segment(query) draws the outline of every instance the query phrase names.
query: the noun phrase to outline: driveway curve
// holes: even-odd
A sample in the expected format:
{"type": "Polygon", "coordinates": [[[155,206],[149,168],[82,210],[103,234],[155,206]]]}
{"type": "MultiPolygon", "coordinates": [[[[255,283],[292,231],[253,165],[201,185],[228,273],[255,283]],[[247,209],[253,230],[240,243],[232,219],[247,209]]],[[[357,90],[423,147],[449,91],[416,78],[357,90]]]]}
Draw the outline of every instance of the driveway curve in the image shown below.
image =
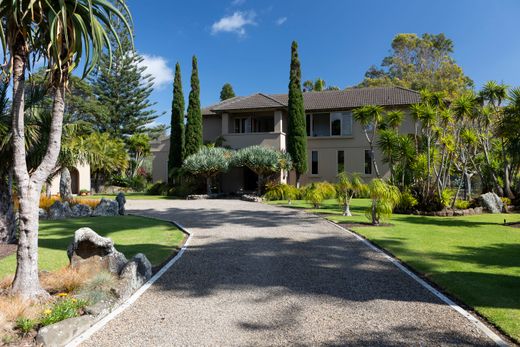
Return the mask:
{"type": "Polygon", "coordinates": [[[181,259],[132,305],[85,342],[84,346],[268,346],[413,345],[457,345],[486,346],[494,344],[472,324],[390,263],[384,256],[370,249],[354,237],[319,218],[299,211],[234,200],[180,201],[176,200],[128,201],[130,213],[177,221],[189,229],[193,236],[189,247],[181,259]]]}

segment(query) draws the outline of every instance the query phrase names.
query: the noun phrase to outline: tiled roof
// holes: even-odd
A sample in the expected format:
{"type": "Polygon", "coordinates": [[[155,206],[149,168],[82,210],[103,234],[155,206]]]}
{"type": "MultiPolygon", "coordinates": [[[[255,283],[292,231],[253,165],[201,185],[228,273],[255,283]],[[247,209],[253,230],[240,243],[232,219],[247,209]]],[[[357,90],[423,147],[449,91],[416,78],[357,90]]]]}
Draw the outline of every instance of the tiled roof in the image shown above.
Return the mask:
{"type": "MultiPolygon", "coordinates": [[[[366,105],[377,105],[386,106],[409,105],[420,102],[420,93],[415,91],[399,87],[382,87],[378,88],[354,88],[345,90],[337,91],[309,92],[303,93],[305,110],[310,111],[315,110],[342,109],[346,109],[358,107],[366,105]]],[[[288,101],[288,94],[266,94],[258,93],[249,96],[233,98],[205,109],[215,112],[232,111],[252,109],[261,109],[286,108],[288,101]]]]}

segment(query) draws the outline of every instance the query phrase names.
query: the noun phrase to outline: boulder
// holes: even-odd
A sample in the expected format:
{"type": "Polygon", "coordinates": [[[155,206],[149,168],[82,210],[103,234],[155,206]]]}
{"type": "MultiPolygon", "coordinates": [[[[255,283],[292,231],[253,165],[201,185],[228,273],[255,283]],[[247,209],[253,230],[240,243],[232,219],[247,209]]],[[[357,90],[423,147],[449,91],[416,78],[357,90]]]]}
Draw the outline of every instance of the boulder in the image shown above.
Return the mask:
{"type": "Polygon", "coordinates": [[[125,206],[126,200],[125,196],[123,192],[119,192],[116,197],[116,199],[115,199],[118,204],[118,211],[119,215],[125,215],[125,206]]]}
{"type": "Polygon", "coordinates": [[[483,194],[479,197],[480,205],[485,209],[491,213],[500,213],[504,210],[504,205],[502,201],[498,195],[494,193],[490,192],[483,194]]]}
{"type": "Polygon", "coordinates": [[[457,209],[453,211],[453,215],[456,216],[462,216],[464,215],[464,211],[459,209],[457,209]]]}
{"type": "Polygon", "coordinates": [[[91,215],[92,214],[92,210],[90,207],[90,206],[83,204],[76,204],[72,206],[71,211],[71,217],[76,217],[74,218],[81,217],[87,217],[91,215]]]}
{"type": "Polygon", "coordinates": [[[120,301],[124,301],[151,278],[152,274],[152,265],[144,254],[140,253],[132,258],[123,268],[120,275],[120,280],[117,292],[120,301]]]}
{"type": "Polygon", "coordinates": [[[39,208],[39,219],[44,219],[48,218],[48,214],[46,210],[42,208],[39,208]]]}
{"type": "Polygon", "coordinates": [[[77,336],[92,326],[95,322],[94,317],[87,315],[66,319],[57,323],[41,328],[36,337],[36,342],[38,346],[50,346],[57,347],[64,346],[77,336]]]}
{"type": "Polygon", "coordinates": [[[100,202],[96,207],[92,213],[92,216],[115,216],[119,214],[119,204],[115,201],[104,198],[102,198],[100,202]]]}
{"type": "Polygon", "coordinates": [[[483,212],[483,207],[475,207],[474,210],[475,214],[482,214],[483,212]]]}
{"type": "Polygon", "coordinates": [[[451,209],[446,209],[446,216],[448,217],[452,217],[454,215],[454,211],[451,209]]]}
{"type": "Polygon", "coordinates": [[[245,194],[240,197],[242,199],[240,200],[251,202],[261,202],[263,201],[262,197],[255,195],[254,195],[245,194]]]}
{"type": "Polygon", "coordinates": [[[103,237],[99,235],[87,226],[79,229],[75,232],[73,240],[67,249],[67,253],[72,267],[91,266],[105,269],[114,274],[120,274],[127,261],[124,255],[115,249],[113,242],[110,238],[103,237]]]}
{"type": "Polygon", "coordinates": [[[54,220],[69,218],[72,214],[70,206],[68,202],[65,202],[57,201],[53,203],[49,209],[48,216],[49,219],[54,220]]]}

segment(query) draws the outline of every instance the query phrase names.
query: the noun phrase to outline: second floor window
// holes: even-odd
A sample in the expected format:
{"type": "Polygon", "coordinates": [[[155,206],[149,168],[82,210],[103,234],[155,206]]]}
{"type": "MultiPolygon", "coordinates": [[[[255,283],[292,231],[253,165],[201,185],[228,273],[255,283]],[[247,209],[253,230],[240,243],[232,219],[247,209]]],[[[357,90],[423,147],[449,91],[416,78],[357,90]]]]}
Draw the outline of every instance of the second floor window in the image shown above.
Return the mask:
{"type": "Polygon", "coordinates": [[[264,117],[266,116],[258,117],[253,116],[249,117],[237,117],[233,119],[233,125],[234,133],[251,133],[274,132],[274,117],[264,117]]]}
{"type": "Polygon", "coordinates": [[[306,118],[307,136],[314,137],[341,136],[352,136],[352,112],[333,112],[331,113],[321,113],[307,114],[306,118]]]}

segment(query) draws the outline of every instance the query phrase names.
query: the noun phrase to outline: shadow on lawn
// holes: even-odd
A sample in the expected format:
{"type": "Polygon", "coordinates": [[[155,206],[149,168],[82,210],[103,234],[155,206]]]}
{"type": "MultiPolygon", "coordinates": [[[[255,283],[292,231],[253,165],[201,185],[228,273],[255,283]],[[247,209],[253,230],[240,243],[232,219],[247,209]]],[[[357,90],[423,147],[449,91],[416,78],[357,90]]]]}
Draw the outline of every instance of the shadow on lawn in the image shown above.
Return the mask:
{"type": "Polygon", "coordinates": [[[473,227],[481,225],[503,225],[495,222],[488,222],[477,220],[473,220],[462,217],[439,217],[421,216],[409,215],[395,214],[393,218],[401,221],[406,223],[424,225],[432,225],[448,227],[473,227]]]}

